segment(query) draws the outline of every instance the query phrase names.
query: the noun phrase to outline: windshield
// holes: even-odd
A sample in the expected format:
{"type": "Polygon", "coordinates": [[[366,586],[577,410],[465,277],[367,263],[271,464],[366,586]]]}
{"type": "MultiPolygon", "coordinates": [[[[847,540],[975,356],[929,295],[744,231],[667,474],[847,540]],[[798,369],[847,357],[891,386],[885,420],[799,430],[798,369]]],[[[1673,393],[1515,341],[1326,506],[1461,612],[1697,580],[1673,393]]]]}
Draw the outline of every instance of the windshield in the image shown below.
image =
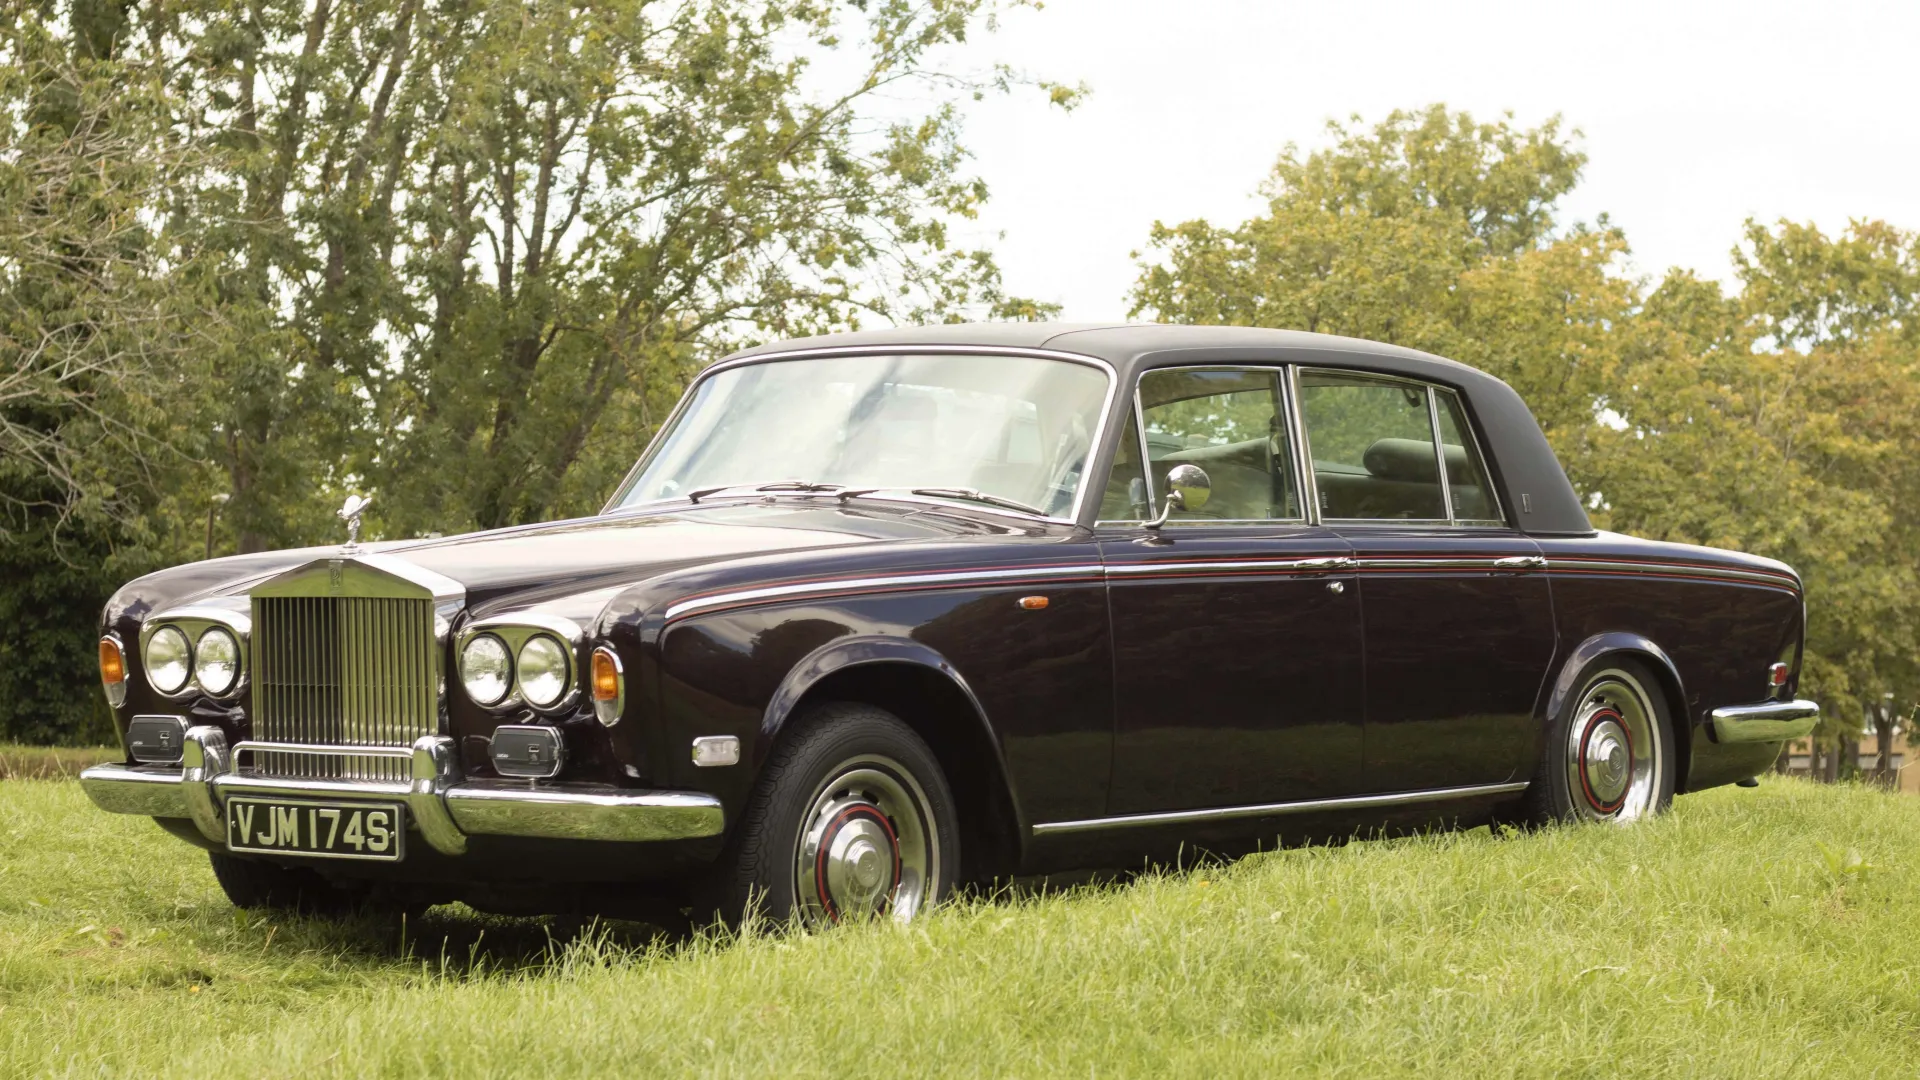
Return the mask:
{"type": "Polygon", "coordinates": [[[854,488],[961,488],[1027,505],[1057,517],[1071,516],[1105,402],[1109,376],[1097,367],[1066,361],[994,355],[884,355],[776,361],[733,367],[703,380],[634,480],[616,501],[619,507],[684,496],[707,488],[795,480],[854,488]]]}

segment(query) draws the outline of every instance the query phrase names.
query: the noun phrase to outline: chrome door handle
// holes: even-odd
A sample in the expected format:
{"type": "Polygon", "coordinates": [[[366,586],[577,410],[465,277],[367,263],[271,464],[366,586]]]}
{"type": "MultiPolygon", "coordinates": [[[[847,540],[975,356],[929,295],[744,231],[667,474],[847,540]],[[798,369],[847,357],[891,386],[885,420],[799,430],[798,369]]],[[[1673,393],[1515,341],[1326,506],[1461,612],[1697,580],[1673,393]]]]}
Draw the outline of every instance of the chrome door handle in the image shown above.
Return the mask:
{"type": "Polygon", "coordinates": [[[1530,555],[1499,558],[1494,561],[1493,565],[1496,569],[1513,570],[1545,567],[1548,561],[1544,556],[1530,555]]]}
{"type": "Polygon", "coordinates": [[[1304,570],[1313,570],[1328,571],[1352,568],[1358,560],[1350,557],[1317,557],[1299,560],[1293,565],[1304,570]]]}
{"type": "Polygon", "coordinates": [[[1343,581],[1335,580],[1327,583],[1327,587],[1328,591],[1337,595],[1344,593],[1345,585],[1343,581]]]}

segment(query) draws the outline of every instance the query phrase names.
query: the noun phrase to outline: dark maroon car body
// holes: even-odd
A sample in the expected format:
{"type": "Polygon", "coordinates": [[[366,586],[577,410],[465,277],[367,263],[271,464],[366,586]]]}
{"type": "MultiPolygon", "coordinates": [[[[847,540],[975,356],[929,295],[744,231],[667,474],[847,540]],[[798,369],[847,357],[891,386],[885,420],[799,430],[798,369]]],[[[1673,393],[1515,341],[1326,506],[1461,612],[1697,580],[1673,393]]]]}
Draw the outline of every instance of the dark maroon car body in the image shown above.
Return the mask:
{"type": "MultiPolygon", "coordinates": [[[[493,779],[488,739],[502,722],[555,725],[569,755],[557,787],[704,793],[734,822],[785,725],[813,699],[863,699],[909,719],[940,758],[960,812],[968,871],[975,877],[1130,864],[1183,847],[1236,851],[1293,837],[1488,820],[1517,799],[1539,761],[1542,734],[1583,664],[1605,653],[1633,656],[1655,673],[1675,715],[1676,791],[1694,791],[1755,776],[1776,758],[1779,741],[1721,741],[1712,711],[1793,696],[1805,613],[1800,580],[1787,565],[1750,555],[1595,532],[1530,413],[1506,384],[1470,368],[1392,346],[1288,332],[1151,326],[1078,328],[1023,324],[885,331],[766,346],[723,363],[875,350],[1073,353],[1112,371],[1111,418],[1124,415],[1139,376],[1157,368],[1219,364],[1353,370],[1421,380],[1456,391],[1467,406],[1507,519],[1500,527],[1190,523],[1157,537],[1138,523],[1100,523],[1091,498],[1073,521],[1046,520],[958,502],[836,498],[832,493],[740,492],[459,537],[369,545],[367,549],[461,583],[466,599],[451,628],[533,607],[572,619],[621,657],[627,682],[622,722],[608,728],[584,704],[557,718],[481,709],[448,679],[441,721],[467,779],[493,779]],[[691,739],[738,736],[743,760],[731,768],[698,768],[686,753],[691,739]],[[1791,669],[1784,686],[1765,682],[1771,664],[1791,669]]],[[[399,864],[329,866],[329,872],[508,893],[569,883],[685,880],[720,854],[726,834],[635,843],[476,835],[463,855],[416,844],[399,864]]],[[[132,643],[151,613],[235,595],[338,549],[318,548],[215,559],[139,578],[113,596],[102,629],[132,643]]],[[[146,685],[136,650],[119,719],[165,711],[247,741],[251,701],[165,700],[146,685]]],[[[1113,421],[1087,471],[1105,477],[1124,423],[1113,421]]]]}

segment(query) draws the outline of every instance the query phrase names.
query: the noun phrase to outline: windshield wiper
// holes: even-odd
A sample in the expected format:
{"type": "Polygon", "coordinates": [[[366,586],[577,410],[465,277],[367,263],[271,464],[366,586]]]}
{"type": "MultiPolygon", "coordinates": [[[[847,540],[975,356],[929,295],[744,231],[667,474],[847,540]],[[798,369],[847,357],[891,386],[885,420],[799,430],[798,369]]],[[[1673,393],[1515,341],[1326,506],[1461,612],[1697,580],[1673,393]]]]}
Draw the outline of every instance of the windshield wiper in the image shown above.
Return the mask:
{"type": "Polygon", "coordinates": [[[910,488],[911,493],[915,494],[968,500],[1015,510],[1038,517],[1047,517],[1047,512],[1020,502],[981,492],[975,489],[955,487],[910,488]]]}
{"type": "Polygon", "coordinates": [[[704,497],[734,488],[749,487],[758,492],[788,491],[802,493],[831,492],[841,490],[845,485],[829,483],[815,483],[802,480],[786,480],[759,484],[745,483],[734,483],[697,489],[687,494],[688,502],[697,503],[704,497]]]}

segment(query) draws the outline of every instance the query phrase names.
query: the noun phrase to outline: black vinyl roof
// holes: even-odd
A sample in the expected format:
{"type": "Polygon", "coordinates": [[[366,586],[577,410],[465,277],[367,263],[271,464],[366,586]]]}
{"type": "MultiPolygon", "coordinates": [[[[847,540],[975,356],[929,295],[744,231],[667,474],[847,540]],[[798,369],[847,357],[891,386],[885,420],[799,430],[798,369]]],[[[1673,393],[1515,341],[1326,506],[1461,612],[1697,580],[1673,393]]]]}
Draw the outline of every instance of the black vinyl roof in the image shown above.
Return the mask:
{"type": "Polygon", "coordinates": [[[945,346],[991,349],[1041,349],[1078,354],[1106,361],[1115,369],[1123,387],[1130,387],[1141,372],[1160,367],[1206,364],[1281,363],[1380,372],[1434,383],[1460,390],[1489,451],[1503,503],[1522,532],[1538,535],[1589,535],[1594,531],[1571,485],[1525,402],[1506,383],[1484,372],[1444,358],[1398,346],[1352,338],[1278,329],[1160,324],[1089,324],[1010,322],[889,328],[775,342],[738,352],[734,357],[812,349],[945,346]]]}

